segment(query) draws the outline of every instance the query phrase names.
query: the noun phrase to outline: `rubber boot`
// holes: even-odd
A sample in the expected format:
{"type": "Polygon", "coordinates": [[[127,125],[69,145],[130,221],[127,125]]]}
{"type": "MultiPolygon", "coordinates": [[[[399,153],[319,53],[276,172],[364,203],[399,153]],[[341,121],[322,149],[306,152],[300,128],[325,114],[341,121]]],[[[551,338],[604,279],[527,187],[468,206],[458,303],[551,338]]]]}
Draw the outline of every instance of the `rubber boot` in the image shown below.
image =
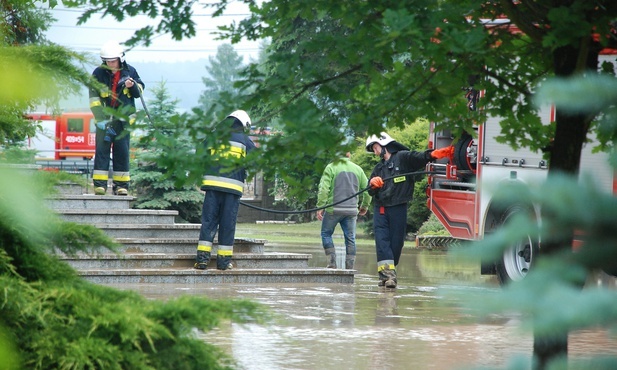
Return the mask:
{"type": "Polygon", "coordinates": [[[337,268],[336,256],[335,249],[334,247],[330,247],[325,249],[326,259],[328,262],[326,268],[330,268],[335,269],[337,268]]]}
{"type": "Polygon", "coordinates": [[[202,251],[197,251],[196,262],[194,265],[195,270],[196,269],[204,270],[206,269],[212,255],[208,252],[202,251]]]}
{"type": "Polygon", "coordinates": [[[378,286],[381,287],[385,286],[386,279],[387,281],[388,279],[386,275],[385,275],[381,272],[379,272],[378,275],[379,275],[379,279],[378,286]]]}
{"type": "Polygon", "coordinates": [[[355,265],[355,255],[351,256],[347,255],[345,261],[345,268],[348,269],[354,269],[355,265]]]}
{"type": "Polygon", "coordinates": [[[384,272],[387,277],[387,279],[384,283],[385,287],[388,288],[395,288],[397,287],[397,283],[396,272],[395,270],[385,269],[384,268],[384,272]]]}

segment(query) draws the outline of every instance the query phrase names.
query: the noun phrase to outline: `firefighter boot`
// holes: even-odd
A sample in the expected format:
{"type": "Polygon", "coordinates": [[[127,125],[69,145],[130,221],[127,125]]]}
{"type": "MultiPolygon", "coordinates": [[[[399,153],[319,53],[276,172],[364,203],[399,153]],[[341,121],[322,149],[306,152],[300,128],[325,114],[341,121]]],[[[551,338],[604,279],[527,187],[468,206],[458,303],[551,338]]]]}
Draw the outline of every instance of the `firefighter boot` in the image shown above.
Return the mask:
{"type": "Polygon", "coordinates": [[[229,270],[233,269],[234,266],[231,262],[231,256],[225,256],[217,255],[217,269],[220,270],[229,270]]]}
{"type": "Polygon", "coordinates": [[[197,269],[203,270],[207,269],[207,265],[211,257],[210,252],[201,251],[197,251],[196,263],[194,264],[194,268],[197,269]]]}
{"type": "Polygon", "coordinates": [[[95,195],[105,195],[106,193],[106,189],[102,187],[95,187],[94,190],[95,195]]]}
{"type": "Polygon", "coordinates": [[[330,247],[325,249],[326,259],[328,263],[326,267],[327,268],[337,269],[336,255],[334,247],[330,247]]]}
{"type": "Polygon", "coordinates": [[[353,271],[355,264],[355,255],[349,256],[351,255],[347,255],[345,261],[345,268],[348,269],[352,269],[353,271]]]}

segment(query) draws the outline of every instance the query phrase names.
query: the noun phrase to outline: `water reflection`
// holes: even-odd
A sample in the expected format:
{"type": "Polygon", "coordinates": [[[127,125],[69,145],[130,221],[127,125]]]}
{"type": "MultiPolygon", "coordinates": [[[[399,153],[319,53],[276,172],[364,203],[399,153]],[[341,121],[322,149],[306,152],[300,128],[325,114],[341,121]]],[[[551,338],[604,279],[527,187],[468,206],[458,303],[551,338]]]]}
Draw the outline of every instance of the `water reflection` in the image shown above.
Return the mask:
{"type": "MultiPolygon", "coordinates": [[[[274,314],[274,320],[267,325],[246,324],[227,324],[203,335],[203,339],[219,346],[232,355],[242,369],[401,369],[456,369],[474,366],[504,367],[513,356],[521,356],[527,365],[532,351],[533,339],[530,334],[519,331],[520,322],[517,316],[493,316],[481,322],[460,310],[460,303],[453,298],[440,296],[438,287],[447,286],[451,289],[470,289],[484,291],[498,289],[494,278],[479,276],[477,264],[462,263],[449,260],[444,252],[437,252],[405,250],[399,266],[399,287],[395,290],[388,290],[377,286],[374,251],[359,250],[356,265],[358,270],[354,284],[278,284],[173,285],[137,285],[120,287],[138,290],[148,297],[165,298],[183,294],[193,294],[216,298],[238,298],[254,300],[268,306],[274,314]]],[[[601,353],[617,354],[617,347],[613,339],[604,330],[589,330],[571,334],[570,340],[570,356],[581,357],[601,353]]],[[[312,253],[311,265],[323,267],[326,261],[321,246],[283,248],[270,245],[271,250],[307,253],[312,253]]]]}

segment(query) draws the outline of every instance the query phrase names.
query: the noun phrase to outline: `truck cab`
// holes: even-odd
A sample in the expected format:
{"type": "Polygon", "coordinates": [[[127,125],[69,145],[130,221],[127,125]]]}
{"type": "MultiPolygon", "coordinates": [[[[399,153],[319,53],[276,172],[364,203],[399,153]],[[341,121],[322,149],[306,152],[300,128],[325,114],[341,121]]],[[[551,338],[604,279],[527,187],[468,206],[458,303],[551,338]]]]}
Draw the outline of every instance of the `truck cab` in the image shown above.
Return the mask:
{"type": "Polygon", "coordinates": [[[64,160],[63,159],[79,157],[85,159],[91,159],[94,155],[96,140],[95,142],[96,130],[94,115],[90,112],[72,112],[64,113],[56,118],[56,159],[64,160]]]}

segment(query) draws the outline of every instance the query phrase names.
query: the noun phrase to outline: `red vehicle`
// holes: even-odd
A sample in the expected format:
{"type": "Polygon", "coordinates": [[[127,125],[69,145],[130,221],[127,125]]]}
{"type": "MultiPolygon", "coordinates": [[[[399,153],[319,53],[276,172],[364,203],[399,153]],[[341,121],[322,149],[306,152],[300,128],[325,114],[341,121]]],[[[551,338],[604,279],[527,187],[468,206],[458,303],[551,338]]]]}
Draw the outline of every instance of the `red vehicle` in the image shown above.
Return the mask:
{"type": "Polygon", "coordinates": [[[28,147],[37,150],[36,159],[53,159],[57,160],[72,159],[90,159],[94,156],[95,150],[95,136],[96,130],[94,117],[92,113],[88,112],[68,112],[57,115],[31,113],[26,116],[30,119],[40,121],[42,132],[33,137],[28,139],[28,147]]]}
{"type": "MultiPolygon", "coordinates": [[[[532,207],[539,218],[539,211],[535,205],[530,205],[523,199],[507,204],[496,205],[493,200],[499,189],[499,184],[514,181],[525,185],[536,184],[545,180],[548,173],[547,163],[542,157],[542,153],[537,153],[525,148],[515,150],[506,144],[500,143],[495,139],[500,133],[499,117],[490,117],[487,121],[476,126],[473,135],[466,134],[455,143],[454,163],[433,163],[428,165],[427,170],[436,172],[428,176],[427,203],[429,208],[454,238],[466,240],[481,240],[485,234],[495,230],[504,224],[516,213],[525,211],[532,207]]],[[[481,274],[496,274],[502,283],[520,280],[527,274],[540,247],[540,241],[530,236],[511,245],[503,254],[497,263],[483,264],[481,274]]],[[[607,152],[593,153],[594,141],[584,146],[581,156],[581,176],[593,176],[597,185],[607,193],[617,193],[617,176],[609,165],[607,152]]],[[[449,131],[435,131],[431,124],[429,140],[429,148],[440,148],[450,145],[454,140],[449,131]]],[[[554,108],[539,112],[544,125],[554,120],[554,108]]],[[[601,61],[609,59],[609,55],[600,55],[601,61]]]]}

